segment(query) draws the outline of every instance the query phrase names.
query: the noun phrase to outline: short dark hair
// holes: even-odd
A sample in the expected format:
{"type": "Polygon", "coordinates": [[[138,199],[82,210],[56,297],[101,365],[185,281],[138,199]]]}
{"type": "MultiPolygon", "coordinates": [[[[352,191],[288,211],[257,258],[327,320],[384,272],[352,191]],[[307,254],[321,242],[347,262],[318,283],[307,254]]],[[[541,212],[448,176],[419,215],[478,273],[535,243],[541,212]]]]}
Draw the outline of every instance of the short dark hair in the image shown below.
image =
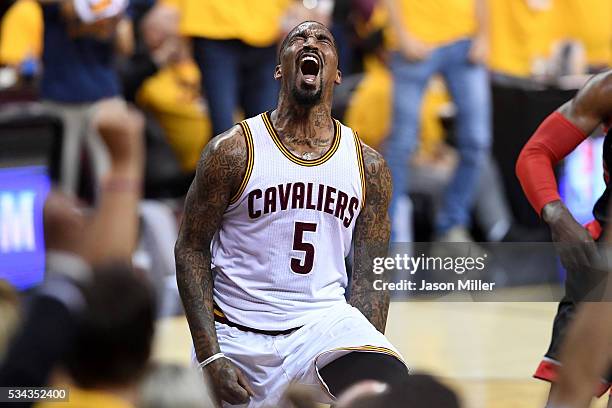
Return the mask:
{"type": "Polygon", "coordinates": [[[65,358],[65,364],[68,372],[79,387],[92,389],[102,385],[126,385],[138,380],[144,373],[149,359],[154,330],[155,312],[155,296],[152,288],[144,277],[137,275],[132,267],[123,263],[114,263],[95,268],[92,283],[82,290],[86,301],[86,309],[77,324],[77,332],[74,347],[65,358]]]}
{"type": "Polygon", "coordinates": [[[409,376],[402,383],[393,384],[389,390],[379,394],[362,398],[351,404],[351,408],[393,408],[416,407],[460,408],[459,400],[454,392],[434,378],[428,375],[419,374],[409,376]]]}
{"type": "Polygon", "coordinates": [[[338,52],[336,43],[335,38],[327,26],[317,21],[312,20],[308,20],[300,23],[291,29],[284,38],[278,50],[277,57],[277,63],[280,64],[280,60],[282,53],[288,44],[289,40],[299,28],[302,24],[311,23],[318,24],[326,29],[330,32],[334,47],[336,49],[336,53],[338,52]]]}

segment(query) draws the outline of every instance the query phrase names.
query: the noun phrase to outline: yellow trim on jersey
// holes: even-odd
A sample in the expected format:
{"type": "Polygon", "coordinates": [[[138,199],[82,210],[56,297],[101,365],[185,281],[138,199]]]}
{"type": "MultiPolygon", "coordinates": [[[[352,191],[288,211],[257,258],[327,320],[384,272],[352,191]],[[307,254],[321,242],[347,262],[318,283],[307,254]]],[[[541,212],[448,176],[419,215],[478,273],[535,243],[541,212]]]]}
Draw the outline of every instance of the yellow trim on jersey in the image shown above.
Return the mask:
{"type": "Polygon", "coordinates": [[[218,316],[221,317],[225,318],[225,317],[224,313],[220,311],[220,310],[215,307],[213,310],[213,313],[218,316]]]}
{"type": "Polygon", "coordinates": [[[390,355],[398,359],[405,364],[402,358],[396,353],[394,351],[387,348],[367,345],[362,346],[352,347],[342,347],[331,350],[332,351],[356,351],[375,352],[390,355]]]}
{"type": "Polygon", "coordinates": [[[362,209],[365,205],[366,195],[366,188],[365,167],[363,157],[362,145],[357,133],[353,129],[353,136],[354,134],[359,169],[362,188],[362,201],[361,205],[362,209]]]}
{"type": "Polygon", "coordinates": [[[364,352],[373,352],[377,353],[386,354],[396,358],[401,362],[408,368],[404,360],[394,351],[384,347],[380,347],[368,345],[362,345],[364,346],[341,347],[325,351],[321,353],[315,357],[315,367],[319,383],[323,391],[327,393],[332,399],[337,398],[330,392],[329,388],[321,376],[319,372],[318,366],[316,364],[318,358],[325,354],[337,351],[364,352]]]}
{"type": "Polygon", "coordinates": [[[247,165],[244,177],[238,189],[235,194],[231,197],[230,201],[230,205],[235,203],[240,197],[243,193],[247,185],[251,175],[253,169],[254,161],[254,153],[253,140],[251,132],[249,127],[245,120],[239,123],[242,129],[244,134],[247,147],[247,165]]]}
{"type": "Polygon", "coordinates": [[[329,160],[338,149],[340,142],[341,135],[340,124],[337,120],[334,119],[334,140],[331,147],[329,149],[324,155],[317,159],[313,160],[305,160],[298,157],[292,153],[284,146],[272,125],[269,111],[261,114],[262,119],[272,139],[281,152],[291,161],[297,164],[308,167],[320,165],[329,160]]]}

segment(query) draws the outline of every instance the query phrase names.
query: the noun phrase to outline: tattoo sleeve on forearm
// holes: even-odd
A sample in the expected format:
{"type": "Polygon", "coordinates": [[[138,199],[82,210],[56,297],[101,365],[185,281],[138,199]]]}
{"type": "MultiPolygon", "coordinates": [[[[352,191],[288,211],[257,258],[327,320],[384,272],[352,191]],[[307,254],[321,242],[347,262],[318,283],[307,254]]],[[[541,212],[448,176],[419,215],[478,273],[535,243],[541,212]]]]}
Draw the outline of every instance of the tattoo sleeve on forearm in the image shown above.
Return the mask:
{"type": "Polygon", "coordinates": [[[363,152],[366,182],[366,202],[356,222],[354,234],[354,252],[353,267],[349,303],[360,310],[379,331],[384,333],[390,300],[388,291],[375,291],[373,285],[374,280],[385,279],[384,275],[374,275],[373,270],[373,259],[377,257],[383,257],[387,255],[390,233],[390,222],[388,214],[388,207],[390,199],[392,186],[390,172],[382,156],[367,145],[363,145],[363,152]]]}
{"type": "Polygon", "coordinates": [[[220,224],[233,192],[240,183],[245,172],[246,160],[246,146],[241,128],[237,126],[210,141],[202,154],[194,180],[187,194],[183,219],[175,249],[177,283],[192,336],[198,360],[200,361],[219,351],[213,316],[213,277],[211,269],[211,260],[210,243],[220,224]]]}

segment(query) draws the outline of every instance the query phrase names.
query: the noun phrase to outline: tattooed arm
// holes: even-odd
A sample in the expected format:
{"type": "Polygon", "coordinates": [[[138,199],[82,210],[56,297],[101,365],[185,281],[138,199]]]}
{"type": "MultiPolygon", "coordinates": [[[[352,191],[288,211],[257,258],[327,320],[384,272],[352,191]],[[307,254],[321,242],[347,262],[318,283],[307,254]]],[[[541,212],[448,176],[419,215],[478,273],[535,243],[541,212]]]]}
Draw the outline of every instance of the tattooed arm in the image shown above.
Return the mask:
{"type": "MultiPolygon", "coordinates": [[[[223,214],[229,204],[230,198],[237,189],[246,171],[247,151],[244,135],[240,126],[236,126],[210,141],[203,152],[197,169],[195,178],[187,194],[184,215],[175,249],[177,283],[192,336],[198,361],[202,361],[220,351],[216,334],[213,313],[213,278],[211,270],[211,260],[210,245],[212,238],[220,226],[223,214]]],[[[218,398],[232,404],[237,404],[247,402],[252,392],[242,373],[227,359],[222,358],[214,361],[206,367],[218,398]]]]}
{"type": "Polygon", "coordinates": [[[372,270],[374,258],[387,256],[388,245],[390,236],[390,222],[388,214],[388,209],[392,188],[390,172],[382,156],[369,146],[362,144],[366,183],[366,194],[365,205],[356,221],[354,236],[354,260],[349,303],[360,310],[365,316],[380,332],[384,333],[390,300],[388,291],[374,291],[373,284],[374,279],[381,279],[381,275],[375,275],[372,270]]]}

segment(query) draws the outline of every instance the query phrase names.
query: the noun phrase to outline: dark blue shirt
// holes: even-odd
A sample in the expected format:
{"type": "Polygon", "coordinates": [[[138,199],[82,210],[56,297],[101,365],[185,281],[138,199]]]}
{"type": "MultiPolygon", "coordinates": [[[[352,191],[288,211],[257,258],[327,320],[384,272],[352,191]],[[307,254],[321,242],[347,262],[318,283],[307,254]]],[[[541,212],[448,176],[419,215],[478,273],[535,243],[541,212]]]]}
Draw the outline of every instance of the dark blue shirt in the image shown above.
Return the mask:
{"type": "Polygon", "coordinates": [[[41,85],[41,99],[67,103],[80,103],[91,102],[118,95],[120,91],[119,81],[114,66],[114,45],[112,41],[102,41],[88,37],[80,37],[72,38],[68,32],[68,25],[61,14],[57,4],[43,6],[44,26],[43,70],[41,85]]]}

